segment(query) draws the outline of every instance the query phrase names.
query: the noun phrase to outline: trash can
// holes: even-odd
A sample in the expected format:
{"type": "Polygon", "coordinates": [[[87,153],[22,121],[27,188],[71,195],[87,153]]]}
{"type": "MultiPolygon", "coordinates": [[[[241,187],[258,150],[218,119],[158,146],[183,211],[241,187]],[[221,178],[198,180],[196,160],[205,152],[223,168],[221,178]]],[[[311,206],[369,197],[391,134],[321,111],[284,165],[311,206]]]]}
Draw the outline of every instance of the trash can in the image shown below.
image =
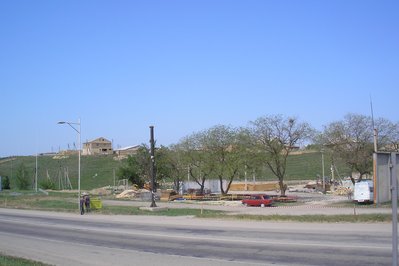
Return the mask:
{"type": "Polygon", "coordinates": [[[90,201],[90,208],[93,210],[97,209],[101,209],[102,207],[102,202],[100,198],[92,198],[90,201]]]}

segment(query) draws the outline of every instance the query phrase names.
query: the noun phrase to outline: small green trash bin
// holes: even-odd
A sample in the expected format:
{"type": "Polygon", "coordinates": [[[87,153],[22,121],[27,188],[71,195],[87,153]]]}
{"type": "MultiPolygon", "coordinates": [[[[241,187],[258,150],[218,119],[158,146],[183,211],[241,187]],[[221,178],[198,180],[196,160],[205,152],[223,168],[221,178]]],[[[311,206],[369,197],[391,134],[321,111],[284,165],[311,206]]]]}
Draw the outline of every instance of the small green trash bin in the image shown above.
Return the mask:
{"type": "Polygon", "coordinates": [[[100,198],[94,198],[90,199],[90,208],[93,209],[101,209],[102,207],[102,202],[100,198]]]}

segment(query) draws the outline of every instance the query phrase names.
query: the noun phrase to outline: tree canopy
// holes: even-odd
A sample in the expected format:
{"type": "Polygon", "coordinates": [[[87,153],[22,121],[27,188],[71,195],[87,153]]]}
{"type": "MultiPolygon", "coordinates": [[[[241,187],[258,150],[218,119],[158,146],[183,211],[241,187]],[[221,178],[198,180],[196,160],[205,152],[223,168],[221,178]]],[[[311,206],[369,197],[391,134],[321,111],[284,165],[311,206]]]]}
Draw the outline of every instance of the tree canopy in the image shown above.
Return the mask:
{"type": "Polygon", "coordinates": [[[378,150],[390,151],[397,150],[399,126],[385,119],[377,119],[374,124],[371,117],[363,115],[353,114],[348,114],[341,120],[332,122],[323,128],[324,130],[319,137],[319,140],[324,146],[332,151],[334,156],[338,157],[345,161],[352,171],[356,171],[360,174],[359,181],[361,181],[364,175],[371,173],[373,169],[372,162],[373,162],[372,155],[374,151],[373,138],[374,127],[378,133],[378,150]]]}
{"type": "MultiPolygon", "coordinates": [[[[233,181],[242,176],[246,176],[247,171],[258,172],[268,169],[277,178],[282,196],[286,193],[287,185],[283,182],[286,175],[288,156],[316,135],[311,125],[296,118],[282,115],[267,115],[250,122],[248,126],[239,128],[223,125],[217,125],[191,134],[182,138],[179,142],[168,147],[163,146],[156,148],[155,159],[158,180],[173,180],[175,190],[179,190],[183,180],[187,179],[196,182],[200,188],[200,193],[204,193],[206,179],[218,179],[223,194],[228,192],[233,181]]],[[[373,137],[373,127],[377,128],[378,136],[379,150],[398,150],[399,136],[399,125],[384,119],[376,119],[374,123],[370,117],[353,114],[348,114],[341,120],[330,123],[310,143],[312,147],[331,150],[334,158],[344,161],[352,170],[360,173],[360,179],[366,174],[371,173],[372,169],[373,137]]],[[[128,178],[131,182],[139,185],[149,179],[150,159],[149,148],[144,144],[136,155],[130,156],[125,165],[119,169],[118,175],[122,178],[128,178]]]]}

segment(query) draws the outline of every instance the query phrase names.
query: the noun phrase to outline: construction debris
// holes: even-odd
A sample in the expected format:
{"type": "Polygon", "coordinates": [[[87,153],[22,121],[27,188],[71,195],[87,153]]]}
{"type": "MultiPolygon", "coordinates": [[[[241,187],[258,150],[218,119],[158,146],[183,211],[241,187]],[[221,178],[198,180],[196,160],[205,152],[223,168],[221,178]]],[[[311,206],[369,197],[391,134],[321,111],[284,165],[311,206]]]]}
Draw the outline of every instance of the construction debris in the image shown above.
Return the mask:
{"type": "Polygon", "coordinates": [[[116,195],[116,198],[121,199],[128,199],[141,198],[142,195],[150,193],[151,192],[145,189],[128,189],[123,191],[120,194],[116,195]]]}
{"type": "Polygon", "coordinates": [[[272,196],[272,199],[276,202],[297,202],[297,197],[293,196],[272,196]]]}
{"type": "Polygon", "coordinates": [[[91,195],[106,196],[113,194],[111,193],[113,192],[111,187],[107,186],[108,187],[105,187],[94,189],[89,192],[91,195]]]}
{"type": "Polygon", "coordinates": [[[124,190],[124,191],[117,195],[116,196],[117,199],[128,199],[135,198],[136,196],[137,191],[132,189],[127,189],[129,190],[124,190]]]}
{"type": "Polygon", "coordinates": [[[341,187],[337,187],[333,193],[335,195],[346,196],[351,194],[352,193],[352,189],[347,187],[339,186],[341,187]]]}

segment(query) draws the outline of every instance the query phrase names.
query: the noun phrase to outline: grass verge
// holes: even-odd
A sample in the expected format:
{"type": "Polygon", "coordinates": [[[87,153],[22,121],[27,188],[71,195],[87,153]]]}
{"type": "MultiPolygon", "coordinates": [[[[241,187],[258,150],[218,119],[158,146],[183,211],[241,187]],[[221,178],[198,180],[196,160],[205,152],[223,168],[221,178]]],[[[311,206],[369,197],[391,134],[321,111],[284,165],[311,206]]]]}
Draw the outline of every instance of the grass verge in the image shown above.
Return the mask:
{"type": "Polygon", "coordinates": [[[0,265],[11,266],[49,266],[49,264],[46,264],[39,262],[17,257],[0,254],[0,265]]]}
{"type": "Polygon", "coordinates": [[[386,223],[392,221],[392,216],[389,214],[362,214],[360,215],[266,215],[233,215],[234,219],[244,220],[261,221],[278,221],[295,222],[318,223],[386,223]]]}

